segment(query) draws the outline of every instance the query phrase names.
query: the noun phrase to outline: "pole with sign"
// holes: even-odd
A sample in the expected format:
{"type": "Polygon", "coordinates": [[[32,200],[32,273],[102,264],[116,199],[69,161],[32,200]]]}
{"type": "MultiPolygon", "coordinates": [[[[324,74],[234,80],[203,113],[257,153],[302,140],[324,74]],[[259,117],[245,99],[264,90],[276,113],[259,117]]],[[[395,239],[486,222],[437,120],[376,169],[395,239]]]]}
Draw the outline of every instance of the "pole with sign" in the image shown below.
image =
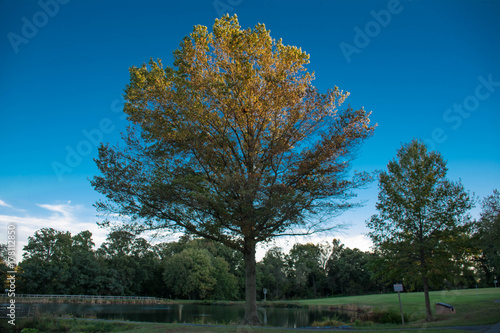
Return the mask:
{"type": "Polygon", "coordinates": [[[403,285],[401,284],[395,284],[394,287],[394,291],[397,291],[398,293],[399,302],[401,315],[402,323],[404,326],[404,318],[402,306],[400,294],[401,291],[403,291],[403,285]]]}

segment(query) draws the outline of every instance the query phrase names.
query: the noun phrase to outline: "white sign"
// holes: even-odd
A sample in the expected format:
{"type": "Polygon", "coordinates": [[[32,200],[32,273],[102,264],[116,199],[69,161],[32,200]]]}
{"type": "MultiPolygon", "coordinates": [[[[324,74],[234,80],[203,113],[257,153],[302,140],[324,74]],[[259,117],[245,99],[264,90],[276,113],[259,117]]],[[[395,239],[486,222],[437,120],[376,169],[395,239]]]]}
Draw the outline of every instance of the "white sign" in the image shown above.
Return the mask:
{"type": "Polygon", "coordinates": [[[394,291],[397,292],[403,291],[403,285],[401,284],[395,284],[394,287],[394,291]]]}

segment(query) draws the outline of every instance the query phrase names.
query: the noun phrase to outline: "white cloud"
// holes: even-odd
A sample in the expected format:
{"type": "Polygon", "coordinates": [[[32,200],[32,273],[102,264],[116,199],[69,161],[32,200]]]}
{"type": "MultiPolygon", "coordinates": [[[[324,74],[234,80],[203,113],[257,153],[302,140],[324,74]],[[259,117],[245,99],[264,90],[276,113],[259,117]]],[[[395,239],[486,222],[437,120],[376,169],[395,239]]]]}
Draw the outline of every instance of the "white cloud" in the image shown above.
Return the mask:
{"type": "Polygon", "coordinates": [[[71,206],[71,201],[68,201],[67,204],[49,205],[51,204],[37,204],[37,206],[56,213],[60,213],[65,217],[69,219],[73,219],[73,212],[79,209],[81,209],[81,206],[71,206]]]}
{"type": "Polygon", "coordinates": [[[16,208],[11,205],[0,199],[0,207],[6,207],[13,210],[21,212],[22,212],[26,211],[24,209],[20,209],[16,208]]]}
{"type": "Polygon", "coordinates": [[[13,208],[13,207],[2,200],[0,198],[0,206],[8,207],[9,208],[13,208]]]}
{"type": "MultiPolygon", "coordinates": [[[[0,228],[7,230],[7,225],[12,224],[16,225],[16,247],[17,253],[16,257],[17,261],[21,261],[24,251],[22,251],[23,247],[27,245],[29,237],[34,235],[35,231],[44,228],[52,228],[56,230],[64,232],[69,231],[73,236],[85,230],[89,230],[92,234],[92,238],[97,248],[105,240],[108,230],[103,229],[98,227],[94,218],[92,216],[96,214],[94,213],[89,217],[81,205],[72,205],[70,201],[65,204],[36,204],[38,206],[54,213],[48,216],[33,213],[10,215],[0,215],[0,228]]],[[[7,232],[0,231],[0,243],[6,243],[6,238],[7,232]]]]}
{"type": "Polygon", "coordinates": [[[343,245],[344,243],[346,247],[353,248],[357,248],[363,251],[371,251],[371,246],[372,248],[373,244],[369,237],[368,237],[364,235],[355,235],[357,236],[352,236],[346,237],[340,236],[338,237],[343,245]]]}
{"type": "Polygon", "coordinates": [[[319,243],[331,243],[334,238],[339,239],[344,246],[352,249],[357,248],[362,251],[370,251],[373,244],[368,236],[362,235],[321,235],[304,236],[298,237],[299,236],[280,237],[268,243],[262,243],[257,247],[256,256],[257,261],[261,260],[264,256],[267,250],[272,247],[277,246],[282,248],[284,253],[288,253],[295,244],[299,243],[303,244],[308,243],[318,244],[319,243]]]}

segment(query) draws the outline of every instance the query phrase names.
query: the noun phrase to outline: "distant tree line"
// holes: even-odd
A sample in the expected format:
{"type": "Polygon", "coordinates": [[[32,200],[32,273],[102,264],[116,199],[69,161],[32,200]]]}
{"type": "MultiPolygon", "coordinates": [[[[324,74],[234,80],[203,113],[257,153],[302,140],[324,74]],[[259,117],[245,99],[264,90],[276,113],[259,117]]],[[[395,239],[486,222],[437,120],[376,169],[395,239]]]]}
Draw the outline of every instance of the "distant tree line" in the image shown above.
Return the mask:
{"type": "MultiPolygon", "coordinates": [[[[63,232],[50,228],[44,228],[35,232],[24,248],[24,257],[17,267],[17,293],[40,294],[130,295],[199,300],[244,300],[245,277],[243,257],[241,253],[216,242],[185,236],[174,242],[167,242],[153,245],[144,239],[126,231],[113,231],[99,248],[95,249],[91,232],[85,231],[73,236],[68,232],[63,232]]],[[[279,247],[271,247],[257,264],[257,287],[259,298],[263,298],[263,287],[268,290],[267,299],[274,300],[321,297],[337,295],[354,295],[385,292],[392,290],[392,284],[398,282],[405,284],[406,290],[421,291],[423,287],[418,281],[401,273],[401,279],[396,281],[391,271],[382,262],[390,262],[383,251],[367,252],[346,247],[335,238],[331,243],[308,244],[295,244],[287,254],[279,247]]],[[[454,275],[441,279],[431,279],[429,289],[434,290],[446,288],[467,288],[477,285],[483,287],[492,286],[498,275],[500,260],[499,248],[500,222],[500,192],[495,190],[493,194],[484,199],[480,220],[474,221],[472,232],[467,236],[468,256],[454,259],[456,269],[450,271],[454,275]]],[[[0,269],[4,282],[6,277],[5,252],[2,244],[0,253],[3,259],[0,269]]]]}

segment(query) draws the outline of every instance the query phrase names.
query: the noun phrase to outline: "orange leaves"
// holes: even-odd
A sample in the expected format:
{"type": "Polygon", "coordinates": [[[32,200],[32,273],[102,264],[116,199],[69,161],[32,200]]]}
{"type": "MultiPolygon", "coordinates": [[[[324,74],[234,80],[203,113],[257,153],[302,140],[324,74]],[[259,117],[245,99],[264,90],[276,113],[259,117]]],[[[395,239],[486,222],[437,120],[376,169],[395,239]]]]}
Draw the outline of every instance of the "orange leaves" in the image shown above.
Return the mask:
{"type": "MultiPolygon", "coordinates": [[[[192,173],[204,179],[202,197],[217,197],[231,208],[225,213],[235,218],[227,224],[251,220],[251,213],[259,207],[277,227],[271,233],[290,223],[289,219],[300,219],[293,214],[317,205],[311,203],[341,193],[348,188],[357,186],[358,182],[339,181],[348,166],[347,157],[353,148],[373,132],[368,116],[363,110],[338,111],[348,94],[335,87],[322,95],[312,84],[314,74],[307,71],[310,56],[300,48],[283,44],[282,40],[274,40],[262,23],[253,28],[241,29],[236,16],[217,19],[211,33],[205,26],[196,26],[174,53],[174,67],[163,67],[160,60],[130,70],[131,80],[126,90],[127,101],[125,109],[135,123],[140,125],[143,136],[167,155],[165,159],[179,159],[192,173]]],[[[189,209],[197,209],[205,204],[193,192],[191,200],[198,203],[189,209]]],[[[197,189],[190,188],[177,196],[182,199],[181,205],[186,205],[184,198],[197,189]]],[[[175,163],[168,166],[175,169],[175,163]]]]}

